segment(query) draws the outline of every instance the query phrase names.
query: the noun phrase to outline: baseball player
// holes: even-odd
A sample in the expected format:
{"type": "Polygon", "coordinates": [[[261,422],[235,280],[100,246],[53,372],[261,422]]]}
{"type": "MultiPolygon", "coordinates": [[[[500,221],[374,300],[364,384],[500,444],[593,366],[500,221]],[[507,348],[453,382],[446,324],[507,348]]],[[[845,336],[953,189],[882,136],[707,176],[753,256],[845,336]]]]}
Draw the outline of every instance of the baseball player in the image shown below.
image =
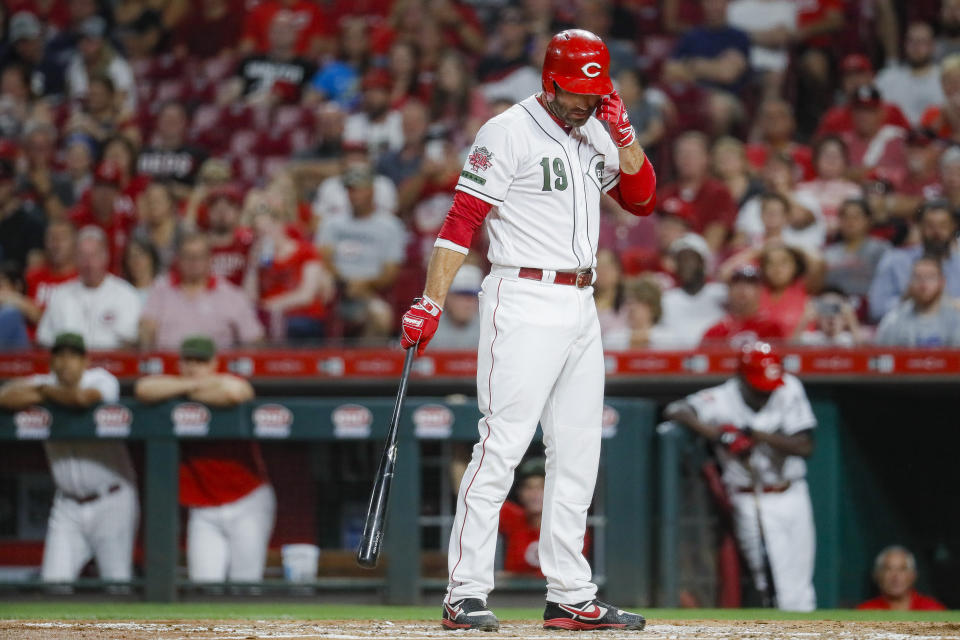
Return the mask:
{"type": "MultiPolygon", "coordinates": [[[[187,527],[187,562],[189,579],[193,582],[257,582],[262,580],[276,513],[276,496],[268,477],[259,445],[256,441],[219,440],[182,442],[179,475],[179,500],[189,511],[187,527]]],[[[248,381],[231,374],[219,374],[214,342],[209,336],[195,335],[184,338],[180,350],[179,375],[151,375],[140,379],[135,386],[136,399],[149,403],[184,398],[216,407],[232,407],[253,399],[254,390],[248,381]]]]}
{"type": "Polygon", "coordinates": [[[546,447],[546,471],[539,551],[539,563],[547,581],[544,627],[563,629],[643,629],[645,618],[598,601],[589,565],[582,553],[587,513],[593,495],[600,451],[604,372],[599,324],[593,298],[601,194],[608,193],[635,215],[647,215],[654,209],[655,175],[609,77],[609,52],[598,36],[583,30],[566,30],[553,37],[548,45],[542,75],[542,91],[516,104],[482,126],[460,176],[452,206],[441,229],[430,260],[424,293],[402,317],[402,347],[423,351],[436,330],[446,294],[479,226],[486,220],[492,269],[480,288],[481,323],[477,370],[480,438],[461,482],[448,554],[449,582],[441,621],[445,628],[497,630],[500,622],[485,604],[493,583],[498,516],[513,479],[513,474],[540,422],[546,447]]]}
{"type": "Polygon", "coordinates": [[[806,464],[804,460],[813,452],[813,430],[817,423],[802,385],[796,377],[783,372],[780,358],[768,343],[754,343],[743,348],[739,361],[738,375],[718,386],[705,389],[668,405],[665,415],[715,444],[724,484],[732,502],[735,533],[759,591],[772,596],[780,610],[811,611],[816,605],[813,578],[815,551],[815,533],[811,503],[805,478],[806,464]]]}
{"type": "MultiPolygon", "coordinates": [[[[99,441],[45,441],[44,445],[56,489],[48,523],[40,578],[46,582],[70,582],[75,580],[91,557],[95,558],[101,578],[112,581],[129,581],[132,576],[132,553],[139,517],[139,506],[134,469],[126,445],[121,442],[99,441]]],[[[52,372],[11,381],[0,387],[0,408],[16,411],[47,402],[78,410],[87,409],[101,402],[116,403],[119,396],[119,382],[111,373],[101,368],[89,368],[84,340],[78,333],[64,333],[57,336],[52,345],[50,367],[52,372]]]]}

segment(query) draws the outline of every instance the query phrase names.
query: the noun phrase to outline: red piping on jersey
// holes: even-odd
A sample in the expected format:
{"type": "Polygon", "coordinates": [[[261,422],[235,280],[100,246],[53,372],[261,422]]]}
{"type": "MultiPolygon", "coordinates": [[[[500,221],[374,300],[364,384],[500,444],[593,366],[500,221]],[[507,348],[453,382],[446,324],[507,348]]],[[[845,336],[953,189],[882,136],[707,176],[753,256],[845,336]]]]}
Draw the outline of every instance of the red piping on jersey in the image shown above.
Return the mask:
{"type": "Polygon", "coordinates": [[[482,443],[482,452],[480,461],[476,470],[467,488],[464,493],[464,516],[461,526],[461,531],[458,538],[459,554],[458,561],[454,566],[450,573],[450,581],[455,582],[454,575],[462,559],[462,539],[467,517],[469,513],[469,507],[467,503],[467,498],[470,490],[478,474],[482,467],[485,457],[485,446],[491,435],[492,431],[489,422],[489,415],[492,411],[492,373],[495,363],[495,359],[493,350],[495,342],[498,336],[498,332],[495,321],[500,302],[500,290],[503,280],[501,279],[498,284],[497,289],[497,302],[493,313],[492,320],[495,333],[490,347],[491,363],[490,370],[488,376],[488,414],[484,421],[486,424],[488,432],[482,443]]]}
{"type": "Polygon", "coordinates": [[[492,209],[492,205],[470,194],[457,190],[454,195],[454,201],[437,236],[465,248],[469,248],[472,243],[472,239],[475,233],[479,229],[488,213],[492,209]]]}

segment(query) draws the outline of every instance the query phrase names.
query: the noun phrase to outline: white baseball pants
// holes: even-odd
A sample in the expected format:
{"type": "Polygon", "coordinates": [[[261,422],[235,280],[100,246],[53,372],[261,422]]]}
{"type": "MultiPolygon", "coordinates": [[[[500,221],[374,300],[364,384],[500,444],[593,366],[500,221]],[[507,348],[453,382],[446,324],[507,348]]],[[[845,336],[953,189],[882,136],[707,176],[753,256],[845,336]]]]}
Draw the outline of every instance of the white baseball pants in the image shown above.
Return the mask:
{"type": "Polygon", "coordinates": [[[264,484],[234,502],[212,507],[194,507],[189,509],[187,532],[187,558],[189,579],[194,582],[257,582],[262,581],[268,545],[274,527],[276,508],[276,498],[272,485],[264,484]]]}
{"type": "Polygon", "coordinates": [[[514,470],[531,442],[539,421],[543,430],[546,458],[546,478],[539,548],[540,567],[547,579],[547,600],[571,605],[595,598],[596,587],[591,581],[591,568],[582,553],[588,508],[592,501],[600,454],[604,367],[598,319],[590,287],[584,288],[490,275],[484,280],[480,296],[481,331],[478,354],[478,403],[483,416],[478,425],[480,437],[461,483],[448,554],[449,582],[448,603],[469,597],[485,600],[494,586],[494,563],[500,510],[514,480],[514,470]]]}
{"type": "MultiPolygon", "coordinates": [[[[793,481],[787,490],[781,493],[763,493],[758,496],[764,535],[779,608],[790,611],[812,611],[817,607],[813,581],[815,555],[815,532],[812,508],[806,481],[793,481]]],[[[767,582],[763,566],[755,498],[751,493],[733,493],[731,497],[734,511],[735,533],[758,589],[765,590],[767,582]]]]}
{"type": "Polygon", "coordinates": [[[57,492],[49,516],[40,577],[46,582],[69,582],[76,579],[90,558],[95,558],[100,577],[105,580],[128,581],[132,578],[132,556],[139,518],[139,501],[135,487],[121,482],[120,489],[92,501],[81,504],[57,492]]]}

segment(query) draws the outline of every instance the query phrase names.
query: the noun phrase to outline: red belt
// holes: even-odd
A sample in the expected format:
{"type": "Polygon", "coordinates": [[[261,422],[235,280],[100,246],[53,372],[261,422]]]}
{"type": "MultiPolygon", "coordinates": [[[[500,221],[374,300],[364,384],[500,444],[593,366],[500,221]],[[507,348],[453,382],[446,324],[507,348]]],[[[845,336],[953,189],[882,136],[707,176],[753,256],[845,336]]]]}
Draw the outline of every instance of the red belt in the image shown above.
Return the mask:
{"type": "MultiPolygon", "coordinates": [[[[591,285],[593,278],[593,271],[589,269],[573,272],[556,272],[553,284],[572,285],[582,289],[591,285]]],[[[520,278],[543,281],[543,270],[538,268],[528,268],[524,267],[519,269],[518,276],[520,278]]]]}
{"type": "MultiPolygon", "coordinates": [[[[759,488],[761,493],[783,493],[791,487],[791,482],[787,482],[779,485],[770,485],[759,488]]],[[[753,493],[755,489],[752,487],[740,487],[736,489],[736,493],[753,493]]]]}
{"type": "Polygon", "coordinates": [[[115,493],[121,489],[121,484],[116,484],[109,487],[106,492],[82,497],[73,495],[62,491],[63,495],[71,500],[80,504],[84,504],[92,502],[101,498],[109,494],[115,493]]]}

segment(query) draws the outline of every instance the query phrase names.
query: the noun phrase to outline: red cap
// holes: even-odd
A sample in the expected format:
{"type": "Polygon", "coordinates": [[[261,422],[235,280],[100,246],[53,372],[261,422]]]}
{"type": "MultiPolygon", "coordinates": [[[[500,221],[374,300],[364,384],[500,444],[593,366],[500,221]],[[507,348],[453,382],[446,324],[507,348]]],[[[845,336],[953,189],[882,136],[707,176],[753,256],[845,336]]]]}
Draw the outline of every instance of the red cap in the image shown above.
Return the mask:
{"type": "Polygon", "coordinates": [[[578,29],[569,29],[556,34],[548,44],[542,74],[542,86],[548,101],[554,98],[554,83],[566,91],[579,94],[604,95],[612,93],[613,85],[609,77],[610,55],[606,46],[600,38],[589,31],[578,29]]]}
{"type": "Polygon", "coordinates": [[[96,168],[94,175],[94,179],[95,183],[101,183],[110,184],[119,188],[122,183],[122,173],[119,167],[114,162],[108,161],[102,161],[96,168]]]}
{"type": "Polygon", "coordinates": [[[392,83],[390,75],[387,70],[380,68],[375,68],[370,70],[363,76],[362,85],[362,90],[375,89],[389,89],[392,83]]]}
{"type": "Polygon", "coordinates": [[[851,103],[852,107],[856,108],[860,107],[874,109],[879,108],[882,104],[882,96],[878,89],[872,85],[863,85],[856,89],[851,97],[851,103]]]}
{"type": "Polygon", "coordinates": [[[842,60],[841,69],[843,74],[851,73],[866,72],[872,74],[874,71],[873,66],[869,59],[864,54],[849,54],[842,60]]]}
{"type": "Polygon", "coordinates": [[[685,222],[688,226],[693,227],[697,220],[696,212],[692,203],[690,203],[677,196],[671,196],[659,203],[659,210],[662,215],[675,217],[685,222]]]}
{"type": "Polygon", "coordinates": [[[763,342],[758,342],[744,346],[741,352],[738,369],[738,373],[749,386],[764,393],[769,393],[783,385],[783,367],[781,358],[773,349],[770,344],[763,342]]]}

